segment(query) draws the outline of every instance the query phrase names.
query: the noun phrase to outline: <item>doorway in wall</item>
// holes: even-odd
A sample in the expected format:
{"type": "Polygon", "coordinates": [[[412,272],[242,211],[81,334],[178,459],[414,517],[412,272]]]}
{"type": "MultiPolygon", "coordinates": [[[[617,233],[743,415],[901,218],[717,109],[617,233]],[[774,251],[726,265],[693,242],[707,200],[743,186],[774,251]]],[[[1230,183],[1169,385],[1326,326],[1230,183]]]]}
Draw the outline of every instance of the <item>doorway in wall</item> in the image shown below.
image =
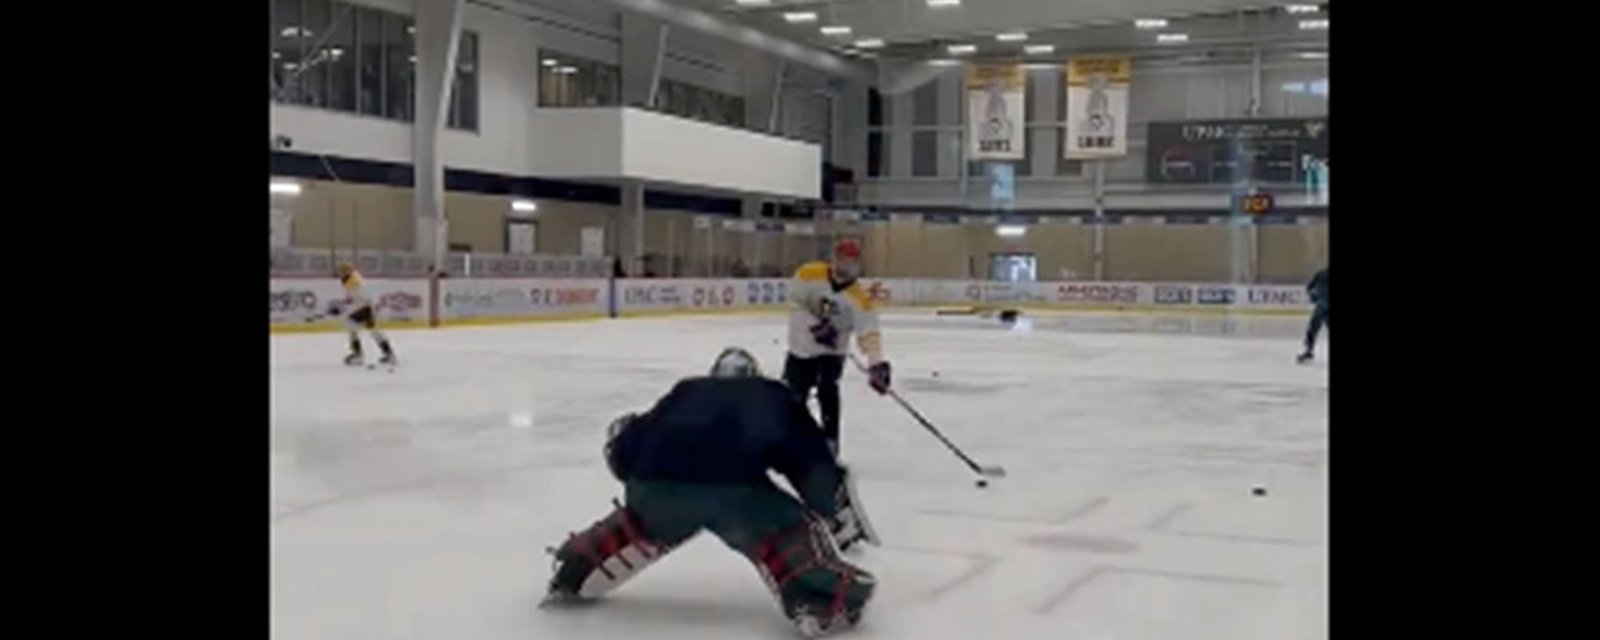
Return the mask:
{"type": "Polygon", "coordinates": [[[1037,277],[1037,259],[1033,253],[991,253],[990,272],[989,276],[991,280],[1010,282],[1035,282],[1037,277]]]}

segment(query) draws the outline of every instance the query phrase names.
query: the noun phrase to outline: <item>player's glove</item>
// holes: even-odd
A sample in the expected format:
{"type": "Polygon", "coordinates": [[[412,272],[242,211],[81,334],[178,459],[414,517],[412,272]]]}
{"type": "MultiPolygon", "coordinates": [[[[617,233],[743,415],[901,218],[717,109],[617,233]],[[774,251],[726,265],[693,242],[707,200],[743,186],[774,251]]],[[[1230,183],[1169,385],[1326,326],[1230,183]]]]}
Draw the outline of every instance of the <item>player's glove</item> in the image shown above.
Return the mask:
{"type": "Polygon", "coordinates": [[[889,363],[885,361],[870,366],[868,370],[869,376],[869,383],[870,387],[881,395],[887,393],[891,385],[891,368],[889,363]]]}
{"type": "Polygon", "coordinates": [[[839,331],[829,320],[823,320],[818,323],[810,327],[810,331],[815,341],[819,344],[830,349],[838,349],[839,331]]]}
{"type": "Polygon", "coordinates": [[[626,482],[630,474],[627,466],[615,446],[618,439],[633,423],[639,417],[634,413],[628,413],[613,421],[607,428],[603,452],[608,467],[613,476],[620,481],[626,482]]]}

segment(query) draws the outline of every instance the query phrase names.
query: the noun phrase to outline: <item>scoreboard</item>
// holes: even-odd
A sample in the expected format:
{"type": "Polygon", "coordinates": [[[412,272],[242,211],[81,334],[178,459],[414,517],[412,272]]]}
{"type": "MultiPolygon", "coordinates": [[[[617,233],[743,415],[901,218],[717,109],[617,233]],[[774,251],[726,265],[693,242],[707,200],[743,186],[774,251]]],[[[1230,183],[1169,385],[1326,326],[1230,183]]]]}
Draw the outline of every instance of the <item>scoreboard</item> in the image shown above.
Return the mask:
{"type": "Polygon", "coordinates": [[[1153,122],[1148,125],[1146,144],[1146,181],[1152,183],[1185,184],[1230,184],[1248,179],[1257,183],[1296,184],[1302,182],[1309,161],[1325,162],[1328,158],[1328,119],[1324,118],[1189,121],[1181,122],[1153,122]]]}

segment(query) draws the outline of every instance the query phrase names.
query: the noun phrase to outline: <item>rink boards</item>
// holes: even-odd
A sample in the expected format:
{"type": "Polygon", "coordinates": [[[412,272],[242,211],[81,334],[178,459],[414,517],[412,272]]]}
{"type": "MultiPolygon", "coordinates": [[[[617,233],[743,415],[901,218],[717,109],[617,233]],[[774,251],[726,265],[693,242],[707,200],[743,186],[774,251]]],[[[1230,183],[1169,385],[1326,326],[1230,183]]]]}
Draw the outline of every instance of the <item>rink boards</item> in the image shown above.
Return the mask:
{"type": "MultiPolygon", "coordinates": [[[[375,278],[365,281],[384,328],[472,325],[676,314],[712,314],[780,311],[785,308],[789,279],[556,279],[490,278],[428,280],[375,278]]],[[[1303,286],[1197,283],[1091,282],[1080,281],[1019,283],[963,280],[866,278],[860,281],[876,304],[888,307],[949,307],[966,310],[997,307],[1075,311],[1278,313],[1303,313],[1310,306],[1303,286]]],[[[330,330],[341,326],[324,315],[330,303],[343,297],[342,289],[335,279],[271,278],[269,320],[273,332],[330,330]]]]}

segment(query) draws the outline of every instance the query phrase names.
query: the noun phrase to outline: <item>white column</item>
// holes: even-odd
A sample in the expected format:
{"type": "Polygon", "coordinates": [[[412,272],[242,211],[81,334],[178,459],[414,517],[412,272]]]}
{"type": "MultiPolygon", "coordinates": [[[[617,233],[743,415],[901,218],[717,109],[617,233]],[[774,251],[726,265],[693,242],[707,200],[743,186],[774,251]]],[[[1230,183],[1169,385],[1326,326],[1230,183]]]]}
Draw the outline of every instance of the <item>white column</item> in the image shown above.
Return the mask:
{"type": "Polygon", "coordinates": [[[448,245],[447,224],[444,208],[444,170],[440,149],[440,139],[448,113],[449,93],[461,27],[463,0],[415,0],[416,83],[413,137],[415,251],[432,256],[434,265],[442,270],[448,245]]]}

